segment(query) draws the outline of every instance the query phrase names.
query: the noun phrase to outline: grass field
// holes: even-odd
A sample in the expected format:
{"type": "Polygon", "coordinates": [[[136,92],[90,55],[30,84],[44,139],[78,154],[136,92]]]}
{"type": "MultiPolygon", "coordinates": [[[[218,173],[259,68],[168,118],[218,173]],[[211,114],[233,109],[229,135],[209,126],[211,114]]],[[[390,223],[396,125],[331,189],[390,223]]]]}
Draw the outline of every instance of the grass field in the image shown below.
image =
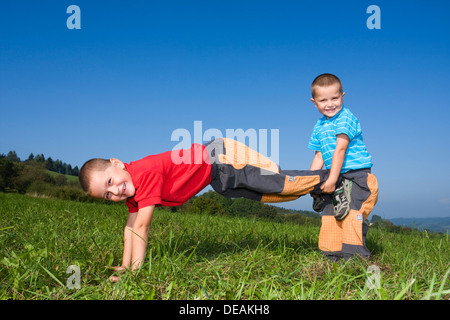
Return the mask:
{"type": "Polygon", "coordinates": [[[381,229],[370,229],[366,244],[373,254],[369,261],[354,260],[332,263],[323,257],[317,247],[319,228],[314,226],[280,223],[248,218],[173,213],[158,209],[154,215],[145,263],[138,273],[125,273],[116,285],[107,280],[114,273],[105,266],[120,265],[123,245],[123,230],[127,217],[126,205],[112,205],[37,198],[15,194],[0,194],[0,299],[133,299],[284,299],[344,299],[348,300],[371,299],[450,299],[450,243],[448,235],[414,232],[390,233],[381,229]],[[80,289],[70,289],[68,285],[72,272],[67,273],[69,266],[78,266],[80,270],[80,289]],[[373,281],[376,274],[367,271],[376,266],[380,276],[379,285],[373,281]]]}

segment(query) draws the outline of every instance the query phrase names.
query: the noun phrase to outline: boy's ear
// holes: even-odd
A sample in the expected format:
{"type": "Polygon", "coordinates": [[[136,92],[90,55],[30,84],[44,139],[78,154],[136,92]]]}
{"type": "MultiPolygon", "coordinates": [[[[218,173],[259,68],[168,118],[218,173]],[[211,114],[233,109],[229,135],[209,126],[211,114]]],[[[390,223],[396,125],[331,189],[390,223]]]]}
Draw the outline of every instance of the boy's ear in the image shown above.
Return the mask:
{"type": "Polygon", "coordinates": [[[313,104],[317,107],[316,102],[314,99],[314,98],[309,99],[311,100],[313,104]]]}
{"type": "Polygon", "coordinates": [[[343,92],[342,95],[342,97],[345,96],[346,92],[343,92]]]}
{"type": "Polygon", "coordinates": [[[117,159],[113,158],[111,158],[110,161],[112,165],[118,167],[122,169],[125,169],[124,163],[121,161],[117,159]]]}

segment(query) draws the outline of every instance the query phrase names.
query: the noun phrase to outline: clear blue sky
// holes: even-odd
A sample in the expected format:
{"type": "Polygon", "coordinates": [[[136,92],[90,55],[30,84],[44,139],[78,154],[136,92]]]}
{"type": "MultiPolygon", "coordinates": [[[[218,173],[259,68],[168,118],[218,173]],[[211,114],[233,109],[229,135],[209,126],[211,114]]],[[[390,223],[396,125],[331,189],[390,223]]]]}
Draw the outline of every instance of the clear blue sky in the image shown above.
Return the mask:
{"type": "MultiPolygon", "coordinates": [[[[450,60],[450,1],[364,1],[187,1],[19,1],[5,0],[0,2],[0,154],[14,149],[23,160],[32,152],[80,166],[91,157],[116,157],[126,162],[171,149],[178,143],[170,140],[172,132],[181,127],[193,133],[194,121],[202,121],[203,129],[216,128],[225,133],[225,129],[279,129],[279,161],[283,169],[308,169],[313,156],[307,145],[313,126],[320,115],[310,101],[310,84],[316,75],[325,72],[335,73],[341,78],[346,92],[345,104],[360,119],[366,144],[374,162],[373,171],[379,179],[380,199],[373,213],[385,218],[402,217],[450,216],[449,130],[450,102],[449,94],[450,60]],[[77,4],[81,10],[81,30],[69,30],[66,25],[68,5],[77,4]],[[381,29],[369,30],[366,25],[368,5],[377,4],[381,10],[381,29]]],[[[282,205],[289,208],[311,209],[311,198],[306,198],[282,205]]]]}

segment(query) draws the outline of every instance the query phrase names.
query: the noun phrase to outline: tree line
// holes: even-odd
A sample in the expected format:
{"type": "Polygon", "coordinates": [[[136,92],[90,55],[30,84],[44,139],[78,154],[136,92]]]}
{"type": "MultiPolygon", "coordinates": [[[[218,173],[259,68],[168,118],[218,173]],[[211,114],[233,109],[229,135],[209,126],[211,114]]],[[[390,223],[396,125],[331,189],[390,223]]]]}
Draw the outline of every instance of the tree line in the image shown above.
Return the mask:
{"type": "MultiPolygon", "coordinates": [[[[78,176],[79,172],[78,166],[73,167],[69,164],[65,163],[58,159],[54,160],[50,157],[46,158],[43,154],[39,154],[35,156],[33,153],[30,153],[29,157],[25,160],[23,162],[29,164],[34,162],[37,163],[42,163],[47,170],[61,174],[76,176],[78,176]]],[[[5,154],[0,154],[0,159],[6,159],[12,162],[22,162],[14,150],[12,150],[5,154]]]]}
{"type": "Polygon", "coordinates": [[[199,214],[204,215],[217,215],[239,217],[253,217],[266,220],[270,220],[274,222],[288,222],[298,224],[320,225],[320,215],[314,212],[299,210],[292,210],[270,205],[244,198],[239,198],[233,199],[227,198],[211,190],[202,194],[202,195],[193,197],[181,206],[163,208],[163,210],[168,210],[174,212],[199,214]]]}
{"type": "Polygon", "coordinates": [[[20,161],[20,159],[14,151],[10,151],[7,155],[0,154],[0,192],[16,192],[22,194],[28,194],[36,196],[49,197],[72,200],[87,201],[91,202],[90,198],[85,195],[79,184],[78,179],[72,178],[67,174],[63,174],[63,172],[70,172],[73,174],[78,172],[78,167],[73,168],[59,160],[53,161],[49,158],[45,159],[44,155],[33,156],[32,153],[26,161],[20,161]]]}

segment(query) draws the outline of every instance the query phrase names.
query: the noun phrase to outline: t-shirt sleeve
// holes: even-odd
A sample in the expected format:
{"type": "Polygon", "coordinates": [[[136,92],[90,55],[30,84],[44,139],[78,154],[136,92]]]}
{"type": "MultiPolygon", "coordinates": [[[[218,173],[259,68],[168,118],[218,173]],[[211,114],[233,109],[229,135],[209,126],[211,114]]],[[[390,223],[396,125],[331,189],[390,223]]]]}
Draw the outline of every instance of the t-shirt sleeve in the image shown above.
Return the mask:
{"type": "Polygon", "coordinates": [[[308,144],[308,148],[315,151],[319,151],[321,150],[320,143],[319,138],[318,140],[317,129],[317,124],[314,128],[312,133],[308,144]]]}
{"type": "Polygon", "coordinates": [[[129,213],[139,212],[138,211],[138,204],[135,200],[134,197],[131,197],[127,199],[126,204],[128,208],[129,213]]]}
{"type": "Polygon", "coordinates": [[[138,209],[146,207],[152,205],[162,205],[163,178],[161,174],[153,172],[148,172],[143,174],[139,182],[139,186],[136,191],[135,200],[138,205],[138,209]]]}
{"type": "Polygon", "coordinates": [[[341,134],[345,134],[350,138],[348,139],[353,140],[356,135],[357,137],[358,131],[359,123],[356,117],[351,117],[347,115],[341,118],[336,124],[336,128],[335,133],[336,135],[341,134]]]}

